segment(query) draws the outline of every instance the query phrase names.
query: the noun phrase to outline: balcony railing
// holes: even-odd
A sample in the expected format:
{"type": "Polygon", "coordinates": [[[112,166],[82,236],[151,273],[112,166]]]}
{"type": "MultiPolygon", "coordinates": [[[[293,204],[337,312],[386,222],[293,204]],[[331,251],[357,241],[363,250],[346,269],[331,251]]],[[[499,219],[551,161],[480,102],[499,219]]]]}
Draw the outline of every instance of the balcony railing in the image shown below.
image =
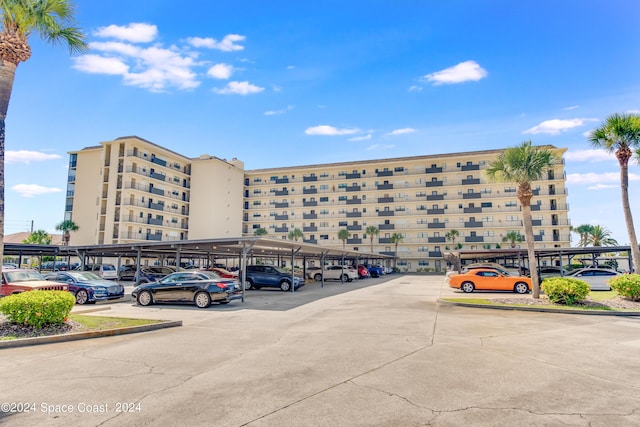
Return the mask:
{"type": "Polygon", "coordinates": [[[439,187],[443,186],[444,182],[442,181],[429,181],[425,183],[426,188],[427,187],[439,187]]]}
{"type": "Polygon", "coordinates": [[[378,184],[377,189],[380,190],[387,190],[392,189],[394,188],[393,184],[388,183],[386,184],[378,184]]]}
{"type": "Polygon", "coordinates": [[[378,216],[394,216],[395,212],[393,211],[379,211],[378,214],[378,216]]]}
{"type": "Polygon", "coordinates": [[[393,224],[381,224],[378,226],[379,230],[391,230],[395,229],[395,225],[393,224]]]}
{"type": "Polygon", "coordinates": [[[428,229],[440,229],[445,228],[445,225],[447,225],[443,222],[439,222],[437,223],[428,223],[427,226],[428,229]]]}

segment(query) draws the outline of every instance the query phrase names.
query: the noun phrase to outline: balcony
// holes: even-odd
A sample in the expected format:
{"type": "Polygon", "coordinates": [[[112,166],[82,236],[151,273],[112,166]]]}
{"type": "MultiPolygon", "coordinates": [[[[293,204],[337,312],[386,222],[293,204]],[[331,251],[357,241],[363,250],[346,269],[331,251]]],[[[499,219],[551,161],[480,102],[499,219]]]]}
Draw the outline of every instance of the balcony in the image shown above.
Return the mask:
{"type": "Polygon", "coordinates": [[[349,218],[355,218],[362,217],[362,212],[347,212],[346,217],[349,218]]]}
{"type": "Polygon", "coordinates": [[[150,187],[149,190],[149,192],[155,194],[163,196],[165,195],[165,190],[152,187],[150,187]]]}
{"type": "Polygon", "coordinates": [[[303,190],[303,194],[317,194],[318,192],[319,191],[315,188],[306,188],[304,189],[303,190]]]}
{"type": "Polygon", "coordinates": [[[362,244],[362,239],[360,238],[354,238],[350,239],[347,239],[347,244],[353,245],[354,244],[362,244]]]}
{"type": "Polygon", "coordinates": [[[534,241],[543,241],[543,237],[545,236],[539,235],[534,235],[534,241]]]}
{"type": "Polygon", "coordinates": [[[288,227],[284,226],[286,227],[275,227],[275,232],[287,232],[289,231],[288,227]]]}
{"type": "Polygon", "coordinates": [[[314,244],[318,244],[318,241],[315,239],[303,239],[304,244],[305,243],[314,244]]]}
{"type": "Polygon", "coordinates": [[[464,227],[467,228],[472,228],[483,227],[483,223],[482,222],[474,221],[467,221],[469,222],[464,222],[464,227]]]}
{"type": "Polygon", "coordinates": [[[278,184],[282,184],[289,183],[289,179],[287,178],[277,178],[276,180],[275,178],[275,183],[278,184]]]}
{"type": "Polygon", "coordinates": [[[539,204],[535,204],[537,205],[531,205],[530,207],[532,212],[533,211],[540,211],[541,209],[541,205],[539,204]]]}
{"type": "Polygon", "coordinates": [[[166,167],[167,163],[167,161],[165,160],[163,160],[152,155],[151,162],[157,164],[161,166],[166,167]]]}
{"type": "Polygon", "coordinates": [[[346,174],[346,179],[356,179],[361,178],[361,174],[359,173],[349,173],[351,174],[346,174]]]}
{"type": "Polygon", "coordinates": [[[163,224],[163,218],[148,218],[147,223],[147,224],[151,225],[155,225],[160,226],[163,224]]]}
{"type": "Polygon", "coordinates": [[[164,204],[162,203],[157,203],[149,202],[148,204],[148,208],[163,211],[164,209],[164,204]]]}
{"type": "Polygon", "coordinates": [[[358,231],[362,230],[362,225],[347,225],[347,230],[352,231],[358,231]]]}
{"type": "Polygon", "coordinates": [[[463,195],[463,199],[477,199],[481,198],[481,193],[473,192],[471,193],[464,193],[463,195]]]}
{"type": "Polygon", "coordinates": [[[469,179],[462,179],[462,185],[467,185],[480,184],[480,179],[478,178],[471,178],[469,179]]]}
{"type": "Polygon", "coordinates": [[[289,195],[289,194],[288,190],[284,189],[285,190],[275,190],[275,193],[274,191],[275,196],[284,196],[289,195]]]}
{"type": "Polygon", "coordinates": [[[317,219],[318,217],[318,215],[314,213],[303,213],[303,219],[317,219]]]}
{"type": "Polygon", "coordinates": [[[166,178],[167,177],[163,174],[162,174],[155,172],[151,172],[149,176],[152,178],[159,180],[164,182],[166,178]]]}
{"type": "Polygon", "coordinates": [[[303,182],[314,182],[318,181],[318,177],[316,176],[304,176],[303,178],[303,182]]]}
{"type": "Polygon", "coordinates": [[[393,230],[395,229],[395,225],[393,224],[381,224],[378,226],[379,230],[393,230]]]}
{"type": "Polygon", "coordinates": [[[378,203],[392,203],[394,202],[394,198],[392,197],[380,197],[377,199],[378,203]]]}
{"type": "Polygon", "coordinates": [[[377,187],[378,190],[385,190],[394,189],[393,184],[387,183],[383,184],[378,184],[377,187]]]}
{"type": "Polygon", "coordinates": [[[395,251],[381,251],[380,254],[390,256],[394,256],[396,255],[395,251]]]}
{"type": "Polygon", "coordinates": [[[479,170],[479,165],[475,165],[472,164],[468,165],[463,165],[461,168],[462,171],[470,171],[479,170]]]}
{"type": "Polygon", "coordinates": [[[465,213],[482,213],[482,207],[467,207],[463,209],[464,214],[465,213]]]}
{"type": "Polygon", "coordinates": [[[346,191],[348,192],[361,191],[361,186],[356,185],[352,186],[346,187],[346,191]]]}
{"type": "Polygon", "coordinates": [[[393,171],[377,171],[376,174],[377,177],[380,177],[393,176],[393,171]]]}
{"type": "Polygon", "coordinates": [[[274,205],[276,209],[284,208],[288,208],[289,207],[289,203],[287,202],[276,202],[274,205]]]}
{"type": "Polygon", "coordinates": [[[428,187],[442,187],[443,185],[443,181],[439,181],[435,180],[437,181],[430,181],[425,183],[425,186],[428,187]]]}
{"type": "Polygon", "coordinates": [[[160,233],[155,234],[149,233],[147,234],[146,235],[146,240],[157,241],[161,241],[162,239],[162,234],[160,233]]]}
{"type": "Polygon", "coordinates": [[[444,214],[445,210],[441,208],[434,208],[430,209],[427,209],[427,214],[430,215],[440,215],[444,214]]]}
{"type": "Polygon", "coordinates": [[[303,206],[306,207],[312,207],[317,206],[317,201],[303,201],[303,206]]]}
{"type": "Polygon", "coordinates": [[[355,199],[351,198],[353,199],[348,199],[346,202],[347,205],[360,204],[362,203],[362,200],[357,198],[355,199]]]}
{"type": "Polygon", "coordinates": [[[428,253],[428,257],[433,258],[439,258],[443,256],[442,253],[443,252],[435,251],[429,251],[428,253]]]}
{"type": "Polygon", "coordinates": [[[281,215],[275,215],[274,217],[276,221],[279,221],[288,220],[289,218],[288,214],[285,214],[281,215]]]}
{"type": "Polygon", "coordinates": [[[532,220],[532,226],[541,226],[542,224],[542,220],[538,219],[536,220],[532,220]]]}
{"type": "Polygon", "coordinates": [[[427,195],[426,198],[427,201],[442,200],[444,200],[444,195],[440,195],[436,194],[437,195],[427,195]]]}
{"type": "Polygon", "coordinates": [[[435,223],[428,223],[427,226],[428,229],[441,229],[445,228],[445,223],[437,222],[433,222],[435,223]]]}
{"type": "Polygon", "coordinates": [[[446,241],[445,237],[439,236],[437,237],[429,237],[428,240],[429,243],[443,243],[446,241]]]}
{"type": "Polygon", "coordinates": [[[394,216],[394,211],[379,211],[378,214],[378,216],[394,216]]]}
{"type": "Polygon", "coordinates": [[[443,168],[441,167],[430,167],[425,169],[425,173],[427,174],[434,173],[441,173],[443,172],[443,168]]]}
{"type": "Polygon", "coordinates": [[[468,243],[473,243],[484,242],[484,237],[482,236],[469,236],[465,237],[465,242],[468,243]]]}
{"type": "Polygon", "coordinates": [[[318,227],[316,226],[303,226],[303,232],[316,232],[318,231],[318,227]]]}
{"type": "Polygon", "coordinates": [[[383,238],[379,238],[378,241],[379,244],[389,244],[393,243],[391,238],[387,237],[383,238]]]}

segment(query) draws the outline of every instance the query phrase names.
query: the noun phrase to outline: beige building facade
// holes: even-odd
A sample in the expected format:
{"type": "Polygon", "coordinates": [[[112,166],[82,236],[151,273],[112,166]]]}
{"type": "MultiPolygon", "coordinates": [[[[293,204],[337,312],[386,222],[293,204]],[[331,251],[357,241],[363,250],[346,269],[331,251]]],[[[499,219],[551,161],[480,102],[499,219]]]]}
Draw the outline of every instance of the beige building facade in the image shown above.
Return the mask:
{"type": "MultiPolygon", "coordinates": [[[[265,229],[267,238],[288,239],[291,231],[298,229],[303,233],[302,241],[332,248],[345,248],[362,252],[364,259],[371,253],[397,256],[398,267],[407,271],[438,271],[444,268],[443,252],[452,249],[485,249],[512,246],[503,240],[511,231],[524,235],[521,207],[517,199],[515,184],[490,183],[483,172],[502,150],[493,150],[315,165],[244,170],[244,164],[236,159],[229,161],[206,155],[188,158],[137,137],[124,137],[70,153],[69,184],[65,217],[81,227],[74,235],[74,244],[96,244],[219,238],[251,236],[259,229],[265,229]],[[348,230],[348,239],[338,238],[340,230],[348,230]],[[378,233],[367,234],[368,227],[374,227],[378,233]]],[[[562,160],[540,181],[533,183],[532,216],[536,248],[570,247],[570,233],[564,165],[562,160]]],[[[561,159],[566,149],[550,147],[561,159]]]]}

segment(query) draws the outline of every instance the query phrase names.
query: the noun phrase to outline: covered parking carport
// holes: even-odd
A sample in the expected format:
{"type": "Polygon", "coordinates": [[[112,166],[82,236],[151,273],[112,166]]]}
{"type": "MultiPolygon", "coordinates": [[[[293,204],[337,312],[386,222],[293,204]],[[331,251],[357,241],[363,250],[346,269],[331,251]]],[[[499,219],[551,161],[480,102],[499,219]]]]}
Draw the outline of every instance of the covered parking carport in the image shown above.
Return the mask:
{"type": "MultiPolygon", "coordinates": [[[[242,280],[242,298],[244,302],[246,286],[245,279],[248,260],[252,259],[289,260],[291,268],[292,280],[295,273],[295,260],[302,260],[303,269],[302,274],[306,277],[307,260],[318,260],[322,273],[322,286],[324,286],[324,271],[325,261],[332,260],[337,261],[344,266],[348,261],[357,264],[363,259],[367,259],[371,262],[375,260],[393,259],[394,257],[380,254],[370,254],[347,250],[323,247],[313,244],[287,240],[281,240],[259,237],[192,240],[161,242],[132,243],[99,245],[73,246],[59,247],[58,256],[78,256],[83,265],[89,257],[102,258],[117,258],[118,270],[120,269],[122,256],[136,260],[136,269],[141,269],[141,259],[146,258],[175,259],[175,266],[180,266],[183,258],[197,258],[206,260],[206,265],[211,265],[215,260],[226,259],[237,259],[242,280]]],[[[295,287],[291,285],[291,292],[295,292],[295,287]]]]}

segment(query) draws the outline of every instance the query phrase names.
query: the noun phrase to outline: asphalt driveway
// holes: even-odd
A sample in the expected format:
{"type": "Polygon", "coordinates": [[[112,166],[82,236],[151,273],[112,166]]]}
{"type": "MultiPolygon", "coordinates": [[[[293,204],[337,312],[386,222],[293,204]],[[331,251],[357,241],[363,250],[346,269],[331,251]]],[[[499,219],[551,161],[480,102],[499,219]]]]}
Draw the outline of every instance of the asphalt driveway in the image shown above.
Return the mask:
{"type": "Polygon", "coordinates": [[[597,426],[640,425],[640,319],[478,309],[436,304],[437,297],[452,295],[441,276],[406,276],[393,276],[376,282],[328,283],[324,289],[312,284],[293,294],[267,291],[249,292],[246,303],[238,302],[202,310],[190,306],[141,308],[128,301],[110,305],[110,315],[183,320],[183,327],[125,336],[1,350],[0,363],[0,408],[15,412],[0,412],[0,424],[15,426],[142,426],[146,425],[267,426],[556,425],[597,426]]]}

